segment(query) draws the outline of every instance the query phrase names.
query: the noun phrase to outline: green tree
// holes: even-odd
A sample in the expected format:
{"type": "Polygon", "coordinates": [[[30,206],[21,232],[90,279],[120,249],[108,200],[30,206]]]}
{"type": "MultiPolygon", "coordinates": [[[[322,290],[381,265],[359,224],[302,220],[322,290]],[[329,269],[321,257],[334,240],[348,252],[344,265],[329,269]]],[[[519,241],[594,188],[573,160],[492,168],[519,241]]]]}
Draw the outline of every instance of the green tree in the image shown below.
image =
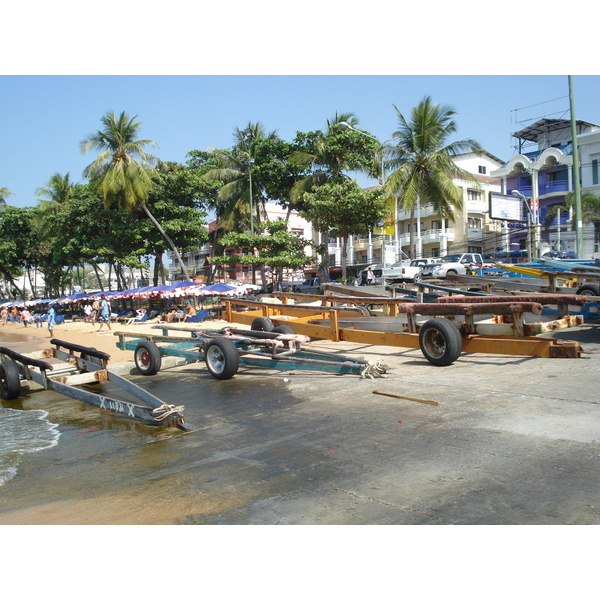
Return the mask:
{"type": "Polygon", "coordinates": [[[84,174],[91,182],[98,183],[106,205],[111,207],[115,202],[121,211],[131,211],[134,207],[139,206],[164,237],[177,258],[183,273],[184,279],[189,279],[189,275],[178,250],[171,239],[146,205],[146,199],[154,184],[152,177],[156,172],[157,158],[146,152],[144,147],[157,145],[150,139],[137,139],[142,122],[136,122],[137,115],[130,119],[128,114],[122,111],[118,118],[113,112],[108,112],[101,119],[104,128],[87,136],[81,143],[81,150],[84,154],[92,150],[100,151],[99,157],[85,169],[84,174]]]}
{"type": "Polygon", "coordinates": [[[33,234],[33,217],[35,212],[33,208],[25,208],[7,207],[0,212],[0,273],[7,283],[10,293],[14,289],[21,298],[25,299],[23,291],[17,286],[16,279],[28,268],[30,251],[36,240],[33,234]]]}
{"type": "Polygon", "coordinates": [[[370,134],[364,135],[357,135],[339,124],[343,122],[355,127],[358,123],[358,119],[351,113],[336,114],[333,119],[327,120],[327,129],[325,133],[321,132],[297,135],[296,142],[305,144],[305,149],[294,152],[289,160],[294,164],[310,169],[310,173],[305,177],[299,180],[293,187],[291,196],[293,201],[301,202],[304,192],[310,192],[316,187],[329,181],[338,179],[343,176],[345,172],[361,172],[372,176],[377,174],[378,168],[377,153],[379,149],[379,144],[370,134]]]}
{"type": "Polygon", "coordinates": [[[311,193],[304,193],[305,209],[300,213],[303,217],[312,222],[316,229],[322,232],[327,232],[342,239],[342,277],[346,278],[346,263],[348,239],[350,235],[361,235],[369,232],[376,222],[385,217],[388,211],[387,204],[381,193],[381,189],[363,190],[354,181],[343,178],[337,181],[332,181],[318,187],[311,193]]]}
{"type": "MultiPolygon", "coordinates": [[[[581,196],[582,222],[594,224],[594,242],[600,245],[600,197],[591,192],[584,192],[581,196]]],[[[551,205],[548,208],[544,224],[546,231],[550,226],[552,221],[558,216],[559,212],[567,212],[572,213],[575,206],[575,195],[574,191],[569,191],[565,197],[565,202],[551,205]]],[[[572,230],[574,226],[574,215],[569,220],[572,230]]]]}
{"type": "Polygon", "coordinates": [[[287,222],[282,219],[275,221],[267,221],[263,224],[266,234],[254,235],[247,233],[241,233],[231,232],[223,236],[223,244],[239,249],[244,248],[254,248],[258,249],[258,254],[226,256],[218,256],[213,259],[215,264],[233,266],[243,264],[248,264],[261,267],[264,273],[264,267],[269,267],[276,272],[275,279],[281,284],[283,270],[286,268],[294,270],[298,270],[311,262],[311,258],[305,253],[305,248],[313,244],[287,229],[287,222]]]}
{"type": "Polygon", "coordinates": [[[411,212],[411,252],[414,247],[414,211],[417,204],[432,203],[435,212],[443,219],[452,218],[454,209],[460,209],[462,205],[461,190],[454,184],[453,179],[459,178],[479,185],[474,175],[458,167],[452,159],[461,153],[470,152],[478,154],[482,152],[480,145],[472,139],[450,142],[449,137],[456,132],[455,111],[447,106],[434,103],[430,97],[425,97],[412,111],[410,120],[404,117],[394,105],[400,128],[392,136],[397,143],[393,153],[395,155],[389,163],[394,170],[385,184],[385,192],[397,197],[403,210],[411,212]]]}
{"type": "Polygon", "coordinates": [[[1,187],[3,188],[0,188],[0,209],[1,209],[7,206],[6,198],[10,195],[14,195],[5,187],[1,187]]]}

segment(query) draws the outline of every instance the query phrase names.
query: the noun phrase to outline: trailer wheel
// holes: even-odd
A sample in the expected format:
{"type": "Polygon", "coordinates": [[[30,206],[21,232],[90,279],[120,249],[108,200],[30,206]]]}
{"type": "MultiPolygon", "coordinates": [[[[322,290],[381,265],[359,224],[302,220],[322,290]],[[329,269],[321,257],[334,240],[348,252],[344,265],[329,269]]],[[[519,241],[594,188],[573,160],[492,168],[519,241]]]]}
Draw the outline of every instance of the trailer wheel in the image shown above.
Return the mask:
{"type": "Polygon", "coordinates": [[[270,332],[274,329],[274,325],[272,321],[266,317],[256,317],[252,322],[251,326],[251,330],[257,331],[261,331],[270,332]]]}
{"type": "Polygon", "coordinates": [[[211,375],[217,379],[224,380],[232,378],[238,371],[240,362],[238,349],[232,341],[224,339],[214,339],[209,342],[204,349],[206,365],[211,375]]]}
{"type": "Polygon", "coordinates": [[[419,333],[419,342],[422,353],[429,362],[437,366],[447,366],[454,362],[460,355],[462,351],[462,338],[459,330],[448,320],[444,318],[436,318],[428,321],[421,326],[419,333]]]}
{"type": "Polygon", "coordinates": [[[149,376],[156,374],[160,370],[162,361],[160,350],[154,342],[147,340],[139,342],[134,352],[134,358],[137,369],[142,375],[149,376]]]}
{"type": "Polygon", "coordinates": [[[3,399],[8,400],[16,399],[20,394],[21,388],[19,368],[15,362],[10,360],[6,360],[0,364],[0,394],[3,399]]]}
{"type": "Polygon", "coordinates": [[[577,295],[592,296],[600,296],[600,284],[584,284],[577,289],[576,293],[577,295]]]}

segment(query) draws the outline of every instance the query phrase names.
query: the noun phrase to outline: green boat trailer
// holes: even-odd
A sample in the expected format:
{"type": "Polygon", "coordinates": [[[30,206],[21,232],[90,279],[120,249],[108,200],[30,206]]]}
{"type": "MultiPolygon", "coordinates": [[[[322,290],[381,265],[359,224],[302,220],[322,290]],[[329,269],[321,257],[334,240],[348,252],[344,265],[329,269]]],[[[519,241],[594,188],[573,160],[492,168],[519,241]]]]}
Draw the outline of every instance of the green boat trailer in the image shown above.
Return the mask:
{"type": "Polygon", "coordinates": [[[116,346],[122,350],[133,350],[136,368],[143,375],[154,375],[162,368],[162,356],[181,358],[187,364],[204,361],[209,372],[215,379],[224,380],[232,378],[238,371],[240,365],[269,369],[304,370],[360,375],[363,379],[381,376],[388,370],[380,361],[374,363],[361,358],[347,356],[315,349],[305,349],[302,344],[311,341],[308,337],[294,333],[289,327],[281,326],[272,331],[239,329],[228,327],[215,331],[204,331],[179,327],[157,326],[163,335],[143,334],[119,331],[113,334],[119,338],[116,346]],[[179,336],[170,332],[188,331],[190,336],[179,336]]]}
{"type": "Polygon", "coordinates": [[[185,421],[182,414],[183,406],[168,405],[158,398],[130,381],[111,371],[107,367],[110,355],[93,348],[51,338],[50,343],[54,347],[27,354],[22,354],[8,348],[0,347],[0,396],[5,400],[14,400],[21,395],[23,386],[32,381],[47,390],[52,390],[69,397],[95,406],[116,416],[143,422],[150,425],[174,427],[183,431],[190,431],[191,427],[185,421]],[[96,392],[78,386],[104,383],[112,383],[134,398],[134,402],[96,392]]]}

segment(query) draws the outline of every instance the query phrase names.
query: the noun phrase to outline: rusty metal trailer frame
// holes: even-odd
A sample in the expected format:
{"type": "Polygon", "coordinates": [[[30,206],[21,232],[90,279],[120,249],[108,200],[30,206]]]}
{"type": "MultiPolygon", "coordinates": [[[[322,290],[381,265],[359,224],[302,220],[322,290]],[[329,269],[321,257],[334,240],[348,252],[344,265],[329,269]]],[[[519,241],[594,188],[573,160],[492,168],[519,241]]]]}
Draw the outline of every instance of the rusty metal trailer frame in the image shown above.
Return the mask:
{"type": "MultiPolygon", "coordinates": [[[[564,316],[553,328],[564,327],[582,324],[581,316],[568,316],[568,306],[585,304],[585,298],[569,295],[521,299],[521,297],[487,297],[487,302],[479,304],[471,302],[472,297],[463,297],[459,303],[408,303],[401,298],[381,297],[363,297],[331,295],[318,296],[284,293],[276,293],[281,302],[260,302],[223,298],[219,301],[224,306],[223,317],[230,322],[251,325],[257,317],[269,318],[275,325],[289,325],[298,333],[311,337],[364,344],[389,346],[420,349],[428,360],[434,364],[450,364],[454,360],[433,361],[424,346],[423,325],[417,322],[417,316],[436,317],[426,322],[439,321],[426,327],[428,331],[433,326],[441,327],[439,320],[455,321],[462,316],[463,322],[455,325],[460,331],[462,341],[459,353],[482,353],[554,358],[552,357],[578,358],[582,349],[577,341],[564,341],[527,335],[528,327],[523,318],[523,313],[541,314],[543,304],[557,305],[564,316]],[[339,305],[346,302],[370,305],[385,305],[391,318],[405,315],[406,322],[398,322],[387,330],[374,331],[367,326],[381,321],[381,317],[354,317],[350,324],[344,318],[344,312],[347,308],[339,305]],[[511,323],[511,335],[478,335],[474,315],[490,314],[505,324],[511,323]],[[301,298],[305,300],[318,300],[321,304],[311,306],[289,304],[288,298],[301,298]],[[245,311],[233,310],[234,305],[247,307],[245,311]]],[[[446,341],[434,339],[437,345],[446,341]]]]}
{"type": "Polygon", "coordinates": [[[110,356],[95,349],[51,338],[50,343],[55,347],[32,353],[22,354],[0,346],[0,393],[5,400],[15,399],[20,395],[22,384],[31,380],[44,388],[95,406],[118,416],[136,420],[152,425],[162,425],[174,427],[187,432],[191,429],[182,416],[183,406],[176,407],[165,403],[139,386],[109,370],[107,366],[110,356]],[[109,382],[116,385],[137,400],[142,401],[145,406],[76,387],[81,385],[109,382]],[[53,365],[47,360],[56,359],[53,365]]]}
{"type": "Polygon", "coordinates": [[[239,365],[270,369],[305,370],[343,374],[353,374],[372,378],[385,373],[387,368],[380,362],[374,364],[362,358],[347,356],[301,346],[310,340],[306,336],[282,332],[252,331],[227,327],[215,332],[202,331],[195,327],[157,325],[153,328],[162,330],[162,335],[146,334],[118,331],[113,334],[118,337],[117,347],[122,350],[132,350],[138,371],[143,375],[155,375],[162,367],[162,355],[183,359],[185,365],[205,361],[211,375],[218,379],[229,379],[237,373],[239,365]],[[189,337],[170,334],[170,332],[190,332],[189,337]]]}

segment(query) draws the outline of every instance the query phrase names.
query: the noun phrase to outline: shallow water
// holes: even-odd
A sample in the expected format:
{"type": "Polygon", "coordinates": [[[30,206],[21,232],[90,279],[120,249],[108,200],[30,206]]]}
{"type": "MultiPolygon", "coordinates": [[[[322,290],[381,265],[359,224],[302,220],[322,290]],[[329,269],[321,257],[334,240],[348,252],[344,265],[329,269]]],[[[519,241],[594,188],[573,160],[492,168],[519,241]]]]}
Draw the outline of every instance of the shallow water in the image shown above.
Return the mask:
{"type": "Polygon", "coordinates": [[[24,411],[10,408],[0,407],[0,486],[13,478],[17,473],[19,464],[24,454],[45,450],[57,444],[61,434],[57,431],[58,425],[47,420],[48,413],[40,409],[24,411]]]}

